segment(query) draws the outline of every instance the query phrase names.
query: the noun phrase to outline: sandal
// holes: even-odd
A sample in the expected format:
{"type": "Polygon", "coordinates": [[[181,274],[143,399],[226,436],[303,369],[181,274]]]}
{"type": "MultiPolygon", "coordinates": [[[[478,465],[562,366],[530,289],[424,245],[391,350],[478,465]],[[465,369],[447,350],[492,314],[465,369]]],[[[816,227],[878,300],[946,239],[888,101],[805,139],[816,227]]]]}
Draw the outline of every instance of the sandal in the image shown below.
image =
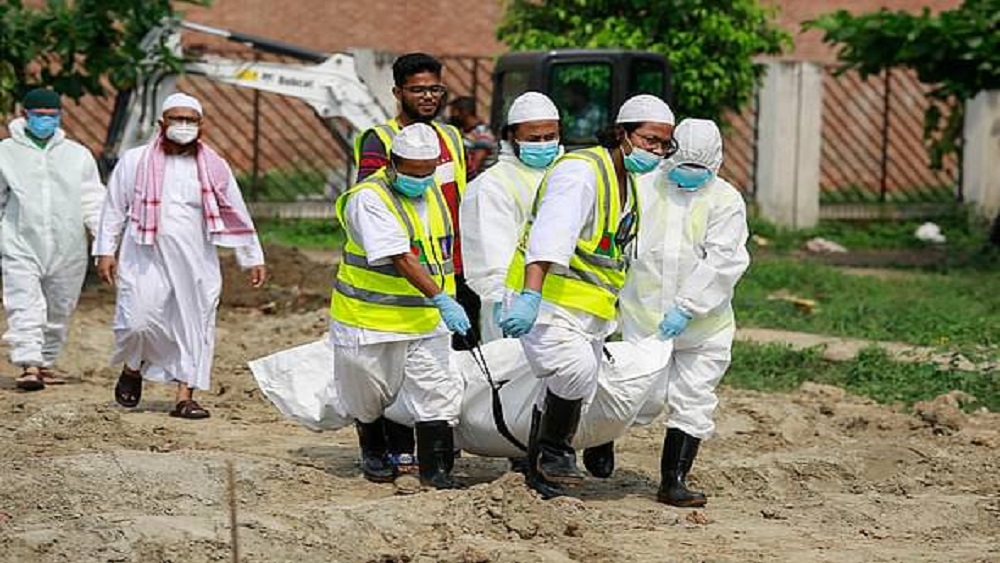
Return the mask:
{"type": "Polygon", "coordinates": [[[16,380],[16,388],[25,392],[44,390],[45,384],[39,372],[25,370],[16,380]]]}
{"type": "Polygon", "coordinates": [[[39,378],[43,381],[45,385],[65,385],[68,381],[56,375],[56,373],[53,369],[45,367],[39,368],[39,378]]]}
{"type": "Polygon", "coordinates": [[[143,381],[142,376],[137,372],[133,372],[124,367],[115,385],[114,394],[115,401],[120,405],[127,408],[135,408],[140,402],[142,393],[143,381]]]}
{"type": "Polygon", "coordinates": [[[198,404],[194,399],[177,402],[174,410],[168,414],[172,417],[192,420],[205,419],[210,417],[210,413],[198,404]]]}

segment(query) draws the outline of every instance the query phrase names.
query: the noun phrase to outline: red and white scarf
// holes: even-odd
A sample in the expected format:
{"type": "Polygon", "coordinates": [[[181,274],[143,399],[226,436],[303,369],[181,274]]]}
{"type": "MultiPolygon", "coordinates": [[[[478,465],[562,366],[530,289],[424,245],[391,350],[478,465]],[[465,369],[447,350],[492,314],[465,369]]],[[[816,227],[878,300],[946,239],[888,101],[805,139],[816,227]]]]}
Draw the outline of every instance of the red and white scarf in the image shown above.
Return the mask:
{"type": "MultiPolygon", "coordinates": [[[[227,193],[231,174],[227,165],[220,155],[205,143],[197,141],[196,159],[198,180],[201,186],[202,206],[207,228],[210,235],[230,235],[240,238],[251,236],[256,232],[249,214],[232,206],[227,193]]],[[[153,245],[159,228],[159,214],[162,198],[166,156],[161,137],[157,138],[147,146],[140,158],[136,173],[135,195],[130,217],[135,227],[135,238],[138,244],[153,245]]]]}

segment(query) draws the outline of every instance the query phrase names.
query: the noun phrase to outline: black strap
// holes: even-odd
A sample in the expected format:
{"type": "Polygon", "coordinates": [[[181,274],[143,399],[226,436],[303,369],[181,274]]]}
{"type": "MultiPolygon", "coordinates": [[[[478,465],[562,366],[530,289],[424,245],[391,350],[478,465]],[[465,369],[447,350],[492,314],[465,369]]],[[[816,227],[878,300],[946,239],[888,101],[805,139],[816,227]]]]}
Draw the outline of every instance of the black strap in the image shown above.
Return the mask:
{"type": "Polygon", "coordinates": [[[608,346],[603,346],[603,353],[605,357],[611,365],[615,365],[615,359],[607,347],[608,346]]]}
{"type": "Polygon", "coordinates": [[[478,341],[474,346],[469,346],[469,350],[480,369],[485,376],[491,389],[491,407],[494,424],[498,432],[515,447],[522,451],[527,451],[526,446],[514,436],[507,425],[506,425],[500,393],[501,387],[509,381],[503,381],[498,384],[493,379],[478,341]]]}

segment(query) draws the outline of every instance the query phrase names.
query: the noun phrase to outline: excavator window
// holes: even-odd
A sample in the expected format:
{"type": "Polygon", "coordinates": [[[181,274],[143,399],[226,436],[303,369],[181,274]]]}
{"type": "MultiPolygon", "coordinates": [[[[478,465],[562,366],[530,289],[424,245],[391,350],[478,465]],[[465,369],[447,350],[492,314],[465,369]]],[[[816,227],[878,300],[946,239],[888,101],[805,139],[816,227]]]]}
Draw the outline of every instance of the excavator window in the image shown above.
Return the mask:
{"type": "Polygon", "coordinates": [[[607,63],[585,62],[587,63],[561,63],[553,65],[551,71],[551,96],[559,108],[563,123],[562,139],[564,144],[571,145],[590,144],[595,140],[597,131],[608,123],[611,115],[612,91],[612,66],[607,63]]]}

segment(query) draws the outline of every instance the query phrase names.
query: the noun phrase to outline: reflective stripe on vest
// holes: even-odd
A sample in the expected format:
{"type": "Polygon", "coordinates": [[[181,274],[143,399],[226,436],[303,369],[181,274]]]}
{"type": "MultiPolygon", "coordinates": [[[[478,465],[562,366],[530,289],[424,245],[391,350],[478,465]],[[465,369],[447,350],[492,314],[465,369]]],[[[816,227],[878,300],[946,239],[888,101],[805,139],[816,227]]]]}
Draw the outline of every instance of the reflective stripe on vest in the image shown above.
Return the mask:
{"type": "MultiPolygon", "coordinates": [[[[443,139],[454,164],[455,182],[458,188],[459,196],[463,196],[466,188],[467,167],[464,148],[464,144],[461,134],[454,126],[431,122],[435,129],[443,139]]],[[[369,132],[374,133],[382,143],[385,149],[387,158],[391,150],[392,142],[395,136],[401,129],[396,119],[392,119],[387,122],[371,128],[356,137],[354,147],[354,164],[356,169],[360,166],[362,142],[369,132]]]]}
{"type": "MultiPolygon", "coordinates": [[[[440,321],[440,314],[431,300],[426,297],[398,271],[394,264],[370,265],[363,249],[352,237],[350,228],[346,228],[347,238],[332,295],[331,316],[337,321],[348,325],[380,331],[419,334],[433,331],[440,321]]],[[[454,234],[446,204],[438,186],[434,185],[426,192],[427,220],[431,231],[429,237],[425,225],[411,204],[392,190],[386,173],[383,169],[341,196],[337,202],[337,216],[347,226],[345,210],[348,199],[362,190],[370,190],[377,194],[395,216],[409,236],[411,248],[419,257],[421,265],[446,293],[455,295],[454,268],[451,257],[454,234]]]]}
{"type": "MultiPolygon", "coordinates": [[[[561,159],[577,159],[587,161],[597,178],[593,231],[588,238],[578,240],[568,268],[555,265],[548,272],[542,290],[543,298],[555,304],[589,313],[606,320],[613,320],[615,316],[615,303],[619,292],[624,284],[626,262],[614,239],[614,231],[617,227],[621,213],[621,200],[618,180],[606,148],[596,147],[564,155],[561,159]]],[[[523,290],[524,258],[532,221],[529,221],[509,269],[506,284],[508,288],[518,291],[523,290]]],[[[547,175],[536,195],[533,215],[537,215],[537,207],[544,196],[547,180],[547,175]]]]}

